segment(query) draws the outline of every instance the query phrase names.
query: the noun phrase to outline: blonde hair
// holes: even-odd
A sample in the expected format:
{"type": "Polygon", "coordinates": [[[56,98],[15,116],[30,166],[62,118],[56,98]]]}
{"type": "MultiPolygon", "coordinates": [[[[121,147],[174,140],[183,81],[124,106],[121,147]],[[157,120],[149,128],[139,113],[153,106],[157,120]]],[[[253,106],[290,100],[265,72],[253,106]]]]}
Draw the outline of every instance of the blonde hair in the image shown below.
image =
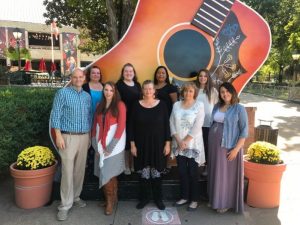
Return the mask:
{"type": "Polygon", "coordinates": [[[185,82],[181,88],[180,95],[183,99],[184,97],[184,93],[187,89],[191,88],[194,89],[194,94],[193,98],[196,99],[198,95],[198,89],[196,85],[194,84],[196,83],[188,82],[186,84],[185,82]]]}

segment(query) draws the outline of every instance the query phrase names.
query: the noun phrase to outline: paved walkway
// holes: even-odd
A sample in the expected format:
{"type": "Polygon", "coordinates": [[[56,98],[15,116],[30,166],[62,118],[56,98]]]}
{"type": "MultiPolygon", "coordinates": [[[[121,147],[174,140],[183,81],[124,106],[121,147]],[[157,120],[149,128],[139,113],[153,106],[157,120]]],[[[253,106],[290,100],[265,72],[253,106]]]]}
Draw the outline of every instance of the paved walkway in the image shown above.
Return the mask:
{"type": "MultiPolygon", "coordinates": [[[[269,98],[257,96],[249,94],[242,94],[240,97],[243,104],[257,107],[256,119],[272,119],[276,122],[273,124],[279,127],[279,133],[278,146],[284,150],[283,158],[288,165],[287,170],[283,177],[281,195],[281,204],[279,208],[271,209],[259,209],[246,206],[244,215],[237,215],[231,212],[221,215],[206,207],[206,202],[201,202],[199,208],[194,212],[188,212],[183,208],[178,208],[178,214],[182,225],[287,225],[300,225],[299,209],[300,197],[300,181],[299,177],[300,165],[300,128],[299,124],[300,120],[300,105],[290,103],[269,98]]],[[[64,222],[60,222],[56,221],[56,208],[59,202],[55,202],[50,206],[32,210],[23,210],[18,208],[14,205],[13,186],[12,179],[8,176],[4,177],[0,177],[0,225],[15,225],[19,224],[26,225],[57,225],[55,224],[74,225],[142,225],[142,211],[136,210],[134,201],[120,201],[113,216],[104,216],[103,211],[98,202],[93,201],[89,201],[87,207],[82,209],[73,209],[68,220],[64,222]]],[[[167,201],[167,207],[171,207],[172,203],[167,201]]]]}

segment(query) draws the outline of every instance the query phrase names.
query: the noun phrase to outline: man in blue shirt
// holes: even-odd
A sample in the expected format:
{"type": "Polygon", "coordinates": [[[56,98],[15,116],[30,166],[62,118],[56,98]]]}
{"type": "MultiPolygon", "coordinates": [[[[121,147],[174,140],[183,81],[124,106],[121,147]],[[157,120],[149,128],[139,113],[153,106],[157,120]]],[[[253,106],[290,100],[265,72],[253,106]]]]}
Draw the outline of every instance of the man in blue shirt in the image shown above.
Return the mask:
{"type": "Polygon", "coordinates": [[[51,117],[51,127],[54,128],[56,137],[56,144],[61,157],[62,167],[62,172],[60,192],[61,198],[61,204],[58,208],[57,220],[62,221],[67,219],[69,210],[73,205],[79,207],[85,207],[86,203],[79,198],[82,188],[84,177],[87,153],[88,148],[90,144],[91,116],[91,97],[87,92],[83,91],[82,86],[85,80],[85,76],[82,70],[76,68],[71,75],[71,86],[60,89],[56,94],[54,99],[51,117]]]}

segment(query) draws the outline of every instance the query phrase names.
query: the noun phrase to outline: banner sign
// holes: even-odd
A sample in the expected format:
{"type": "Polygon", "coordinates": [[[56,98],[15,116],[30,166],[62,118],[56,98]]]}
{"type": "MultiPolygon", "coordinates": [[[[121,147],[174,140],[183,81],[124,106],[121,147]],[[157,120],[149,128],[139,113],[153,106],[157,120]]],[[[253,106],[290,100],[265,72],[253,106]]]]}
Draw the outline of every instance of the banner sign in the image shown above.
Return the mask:
{"type": "Polygon", "coordinates": [[[71,74],[73,70],[77,67],[77,45],[76,34],[72,33],[62,33],[63,51],[63,63],[64,73],[66,76],[71,74]]]}
{"type": "Polygon", "coordinates": [[[6,46],[6,31],[5,27],[0,27],[0,58],[4,59],[6,58],[4,53],[6,46]]]}
{"type": "MultiPolygon", "coordinates": [[[[8,34],[8,47],[11,47],[16,48],[16,43],[17,43],[15,38],[14,37],[13,32],[17,29],[15,28],[9,28],[11,27],[7,28],[8,34]]],[[[25,29],[23,29],[19,28],[19,32],[23,33],[22,34],[22,35],[19,41],[20,47],[21,48],[25,48],[25,29]]]]}
{"type": "MultiPolygon", "coordinates": [[[[51,34],[49,33],[44,33],[28,32],[28,36],[29,48],[33,48],[31,49],[38,48],[51,49],[51,34]]],[[[53,39],[53,45],[54,49],[60,49],[59,46],[59,38],[56,40],[54,37],[53,39]]]]}

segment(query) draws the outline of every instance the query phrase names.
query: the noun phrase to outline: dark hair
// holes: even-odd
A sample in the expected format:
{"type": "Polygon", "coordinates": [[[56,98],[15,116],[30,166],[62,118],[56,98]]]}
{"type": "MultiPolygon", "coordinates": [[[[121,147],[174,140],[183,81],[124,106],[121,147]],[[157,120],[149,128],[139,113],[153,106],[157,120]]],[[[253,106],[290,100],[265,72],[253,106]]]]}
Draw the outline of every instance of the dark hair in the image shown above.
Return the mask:
{"type": "Polygon", "coordinates": [[[141,89],[142,87],[142,95],[143,97],[143,92],[144,86],[149,85],[147,84],[152,84],[155,91],[154,96],[156,99],[156,89],[154,87],[154,82],[151,80],[145,80],[142,84],[141,89]]]}
{"type": "Polygon", "coordinates": [[[167,84],[170,84],[169,76],[167,68],[164,66],[158,66],[155,71],[154,73],[154,77],[153,80],[155,85],[159,84],[158,83],[158,81],[156,75],[159,69],[164,69],[166,73],[166,80],[165,80],[167,84]]]}
{"type": "Polygon", "coordinates": [[[101,69],[97,66],[93,66],[89,68],[86,73],[86,81],[89,82],[90,80],[90,76],[92,69],[98,69],[100,72],[100,78],[99,82],[101,83],[102,77],[101,69]]]}
{"type": "Polygon", "coordinates": [[[131,63],[127,63],[122,67],[121,74],[119,80],[120,82],[120,80],[124,80],[124,78],[123,74],[126,67],[132,67],[134,72],[134,75],[133,80],[136,84],[138,81],[136,71],[134,67],[131,63]]]}
{"type": "Polygon", "coordinates": [[[221,97],[221,91],[220,91],[222,87],[226,89],[232,96],[230,104],[233,105],[239,103],[239,100],[238,95],[236,91],[236,90],[232,84],[228,82],[226,82],[222,83],[219,87],[219,100],[220,106],[224,106],[225,104],[224,100],[221,97]]]}
{"type": "Polygon", "coordinates": [[[119,110],[118,109],[118,104],[121,100],[119,93],[114,82],[110,81],[109,81],[105,83],[103,87],[103,91],[104,93],[104,90],[107,85],[111,86],[114,91],[114,94],[111,102],[108,108],[106,110],[106,106],[107,102],[104,94],[103,94],[103,98],[99,105],[97,107],[96,111],[97,115],[98,115],[107,111],[111,111],[111,113],[114,117],[118,117],[119,110]]]}
{"type": "Polygon", "coordinates": [[[204,72],[207,78],[207,83],[205,85],[204,89],[204,93],[206,94],[209,101],[210,103],[211,101],[211,96],[213,89],[214,88],[212,79],[211,79],[209,71],[206,69],[201,69],[198,73],[197,77],[195,81],[196,86],[199,88],[200,88],[200,84],[199,79],[201,73],[204,72]]]}
{"type": "Polygon", "coordinates": [[[192,89],[193,87],[195,94],[194,92],[194,97],[192,98],[196,99],[198,94],[198,89],[195,84],[196,83],[189,82],[187,82],[183,84],[181,88],[180,95],[183,99],[184,97],[184,93],[187,89],[191,87],[192,89]]]}

